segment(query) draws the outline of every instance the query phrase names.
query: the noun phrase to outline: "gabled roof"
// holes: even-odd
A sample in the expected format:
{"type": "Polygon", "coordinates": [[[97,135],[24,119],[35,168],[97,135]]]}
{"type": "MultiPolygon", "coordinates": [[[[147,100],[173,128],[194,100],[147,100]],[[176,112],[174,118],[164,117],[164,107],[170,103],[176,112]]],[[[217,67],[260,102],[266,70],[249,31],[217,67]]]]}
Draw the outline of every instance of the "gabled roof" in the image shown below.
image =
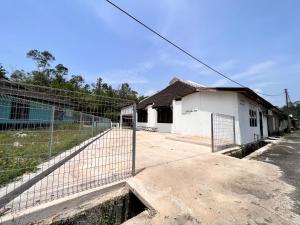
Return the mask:
{"type": "Polygon", "coordinates": [[[239,93],[254,101],[279,114],[283,114],[283,112],[277,107],[272,104],[249,88],[245,87],[206,87],[191,81],[178,79],[179,78],[173,78],[170,82],[169,86],[157,93],[143,100],[137,105],[137,109],[142,109],[151,104],[153,108],[162,107],[169,107],[172,103],[172,101],[180,99],[185,96],[199,91],[212,90],[218,91],[235,92],[239,93]]]}
{"type": "Polygon", "coordinates": [[[159,92],[143,100],[137,105],[137,109],[142,109],[148,106],[148,105],[152,105],[154,107],[152,108],[163,107],[167,107],[171,105],[173,100],[175,99],[179,99],[185,96],[195,92],[198,91],[201,86],[196,86],[195,84],[197,83],[194,83],[194,85],[190,84],[185,81],[177,79],[173,79],[167,87],[159,92]]]}

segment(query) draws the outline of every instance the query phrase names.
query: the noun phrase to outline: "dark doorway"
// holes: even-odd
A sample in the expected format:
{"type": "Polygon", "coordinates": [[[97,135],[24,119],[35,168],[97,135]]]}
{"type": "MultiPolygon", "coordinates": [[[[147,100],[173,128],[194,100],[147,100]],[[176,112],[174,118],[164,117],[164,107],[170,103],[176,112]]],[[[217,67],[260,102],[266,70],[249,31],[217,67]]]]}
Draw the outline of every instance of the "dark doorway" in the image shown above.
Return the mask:
{"type": "Polygon", "coordinates": [[[261,138],[263,138],[263,123],[262,116],[262,112],[259,112],[259,119],[260,133],[261,138]]]}
{"type": "Polygon", "coordinates": [[[159,107],[161,108],[157,108],[157,122],[160,123],[173,123],[173,112],[171,108],[169,107],[159,107]]]}
{"type": "Polygon", "coordinates": [[[132,127],[133,126],[132,121],[133,123],[132,119],[133,121],[132,115],[123,115],[122,118],[122,127],[132,127]]]}

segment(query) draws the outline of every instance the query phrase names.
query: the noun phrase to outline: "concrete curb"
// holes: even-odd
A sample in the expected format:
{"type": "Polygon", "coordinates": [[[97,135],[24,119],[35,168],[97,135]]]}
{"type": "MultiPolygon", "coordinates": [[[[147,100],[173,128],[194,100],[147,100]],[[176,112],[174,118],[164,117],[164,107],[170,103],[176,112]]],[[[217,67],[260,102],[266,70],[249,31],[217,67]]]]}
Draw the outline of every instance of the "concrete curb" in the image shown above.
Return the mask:
{"type": "Polygon", "coordinates": [[[266,145],[261,148],[258,149],[252,153],[247,156],[241,159],[247,160],[250,160],[260,155],[266,151],[268,151],[272,145],[277,144],[281,142],[282,142],[283,138],[282,137],[276,140],[270,140],[270,143],[266,145]]]}
{"type": "MultiPolygon", "coordinates": [[[[0,217],[0,224],[7,224],[11,225],[16,224],[20,225],[23,224],[30,224],[39,220],[46,219],[54,215],[65,212],[67,209],[78,206],[82,204],[91,200],[99,198],[99,196],[103,196],[110,192],[116,191],[126,187],[126,183],[124,180],[96,188],[91,189],[81,192],[59,199],[48,202],[44,204],[40,205],[17,212],[7,214],[0,217]]],[[[77,210],[73,210],[74,212],[77,210]]]]}

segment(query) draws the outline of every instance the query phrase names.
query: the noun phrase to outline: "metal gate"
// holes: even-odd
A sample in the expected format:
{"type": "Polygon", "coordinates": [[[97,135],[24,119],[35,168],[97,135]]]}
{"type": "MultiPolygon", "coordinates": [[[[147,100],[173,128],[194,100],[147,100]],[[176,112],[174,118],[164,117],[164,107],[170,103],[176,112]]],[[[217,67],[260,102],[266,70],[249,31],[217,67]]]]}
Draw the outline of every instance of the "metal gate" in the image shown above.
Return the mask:
{"type": "Polygon", "coordinates": [[[135,119],[129,118],[131,126],[114,126],[119,123],[121,108],[130,105],[134,105],[133,101],[91,94],[17,83],[0,80],[0,87],[0,209],[5,210],[17,210],[26,208],[99,186],[122,180],[134,174],[135,164],[135,119]]]}
{"type": "Polygon", "coordinates": [[[236,145],[236,141],[235,122],[235,117],[233,116],[215,113],[211,113],[211,142],[212,152],[216,152],[233,146],[236,145]]]}

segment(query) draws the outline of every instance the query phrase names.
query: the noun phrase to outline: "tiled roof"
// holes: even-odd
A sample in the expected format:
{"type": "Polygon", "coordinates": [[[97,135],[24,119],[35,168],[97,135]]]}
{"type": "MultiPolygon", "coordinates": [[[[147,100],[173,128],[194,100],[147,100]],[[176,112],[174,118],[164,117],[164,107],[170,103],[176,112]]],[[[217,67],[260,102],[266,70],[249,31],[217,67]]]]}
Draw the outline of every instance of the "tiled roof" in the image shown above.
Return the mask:
{"type": "Polygon", "coordinates": [[[171,81],[169,86],[157,93],[141,101],[137,106],[138,109],[142,109],[149,105],[153,105],[153,108],[162,107],[167,107],[171,105],[173,100],[175,99],[179,99],[185,96],[195,92],[198,91],[198,87],[192,85],[182,81],[182,80],[177,79],[179,80],[173,80],[171,81]]]}

